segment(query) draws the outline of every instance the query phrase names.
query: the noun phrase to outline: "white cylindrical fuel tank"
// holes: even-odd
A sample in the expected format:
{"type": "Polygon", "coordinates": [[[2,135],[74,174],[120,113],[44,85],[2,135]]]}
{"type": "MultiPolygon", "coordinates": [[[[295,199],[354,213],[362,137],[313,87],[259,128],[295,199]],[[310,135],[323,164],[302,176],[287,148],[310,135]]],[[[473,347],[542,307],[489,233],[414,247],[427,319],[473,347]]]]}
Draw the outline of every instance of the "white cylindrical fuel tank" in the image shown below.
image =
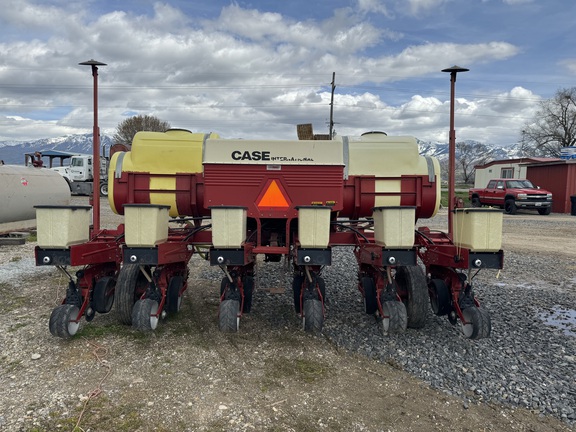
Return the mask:
{"type": "Polygon", "coordinates": [[[41,205],[70,205],[70,189],[65,179],[58,173],[46,168],[39,168],[11,165],[0,165],[0,223],[29,220],[37,218],[34,206],[41,205]]]}

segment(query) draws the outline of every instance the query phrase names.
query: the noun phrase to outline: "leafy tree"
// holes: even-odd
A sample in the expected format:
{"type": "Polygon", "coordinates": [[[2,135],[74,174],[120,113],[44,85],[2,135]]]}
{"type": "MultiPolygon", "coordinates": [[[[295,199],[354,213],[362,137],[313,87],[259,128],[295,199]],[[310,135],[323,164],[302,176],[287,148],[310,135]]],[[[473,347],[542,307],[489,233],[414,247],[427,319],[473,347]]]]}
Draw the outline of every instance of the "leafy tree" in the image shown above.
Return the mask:
{"type": "Polygon", "coordinates": [[[135,134],[140,131],[149,131],[164,132],[171,127],[169,123],[161,120],[154,116],[146,115],[140,115],[128,118],[119,123],[113,138],[115,143],[124,144],[130,146],[135,134]]]}
{"type": "Polygon", "coordinates": [[[529,156],[559,157],[562,147],[576,146],[576,87],[558,90],[554,98],[540,102],[540,108],[531,122],[527,123],[521,133],[520,145],[523,155],[529,156]]]}
{"type": "Polygon", "coordinates": [[[466,142],[456,142],[456,173],[461,176],[461,181],[467,184],[472,183],[475,175],[475,166],[484,164],[493,159],[493,150],[486,145],[479,142],[471,141],[466,142]]]}

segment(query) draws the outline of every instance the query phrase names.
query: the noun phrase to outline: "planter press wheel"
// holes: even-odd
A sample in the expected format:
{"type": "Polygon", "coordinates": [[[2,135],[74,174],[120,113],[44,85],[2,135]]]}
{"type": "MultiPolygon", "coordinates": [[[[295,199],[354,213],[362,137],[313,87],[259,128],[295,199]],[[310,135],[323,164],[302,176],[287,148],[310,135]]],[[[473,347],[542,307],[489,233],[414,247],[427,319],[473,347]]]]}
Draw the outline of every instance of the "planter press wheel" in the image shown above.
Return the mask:
{"type": "Polygon", "coordinates": [[[407,328],[407,323],[408,319],[406,309],[404,303],[397,301],[385,301],[381,303],[384,316],[382,318],[383,331],[385,335],[392,333],[403,333],[407,328]]]}
{"type": "Polygon", "coordinates": [[[378,306],[375,287],[373,278],[366,276],[361,279],[362,288],[364,292],[364,302],[365,310],[366,314],[374,314],[378,310],[378,306]]]}
{"type": "Polygon", "coordinates": [[[310,281],[304,276],[302,299],[303,299],[302,314],[303,327],[305,331],[313,333],[321,333],[324,321],[324,302],[326,297],[325,282],[323,278],[317,274],[312,274],[312,281],[310,281]]]}
{"type": "Polygon", "coordinates": [[[170,280],[168,285],[167,294],[167,304],[166,311],[169,313],[176,313],[180,311],[182,300],[182,295],[181,290],[185,279],[181,276],[173,276],[170,280]]]}
{"type": "Polygon", "coordinates": [[[78,317],[79,309],[77,306],[69,304],[65,304],[57,307],[52,311],[49,322],[49,327],[50,333],[54,336],[62,338],[69,338],[75,335],[79,328],[79,322],[73,321],[78,317]]]}
{"type": "Polygon", "coordinates": [[[451,310],[450,297],[450,293],[448,287],[442,279],[431,279],[428,286],[431,307],[434,314],[438,316],[443,316],[448,314],[451,310]]]}
{"type": "Polygon", "coordinates": [[[478,337],[482,338],[486,338],[490,337],[491,333],[491,319],[489,311],[483,307],[478,307],[478,311],[479,311],[483,319],[483,325],[481,335],[478,337]]]}
{"type": "Polygon", "coordinates": [[[463,333],[466,338],[473,339],[477,339],[489,337],[491,332],[491,322],[489,314],[487,310],[483,308],[479,308],[472,306],[462,310],[462,314],[466,322],[461,323],[463,333]]]}
{"type": "Polygon", "coordinates": [[[401,266],[397,268],[395,278],[396,283],[401,293],[402,300],[405,306],[408,319],[407,324],[408,328],[423,328],[427,321],[429,312],[428,309],[428,289],[425,275],[421,268],[416,266],[401,266]]]}
{"type": "Polygon", "coordinates": [[[305,331],[313,333],[321,333],[323,326],[324,319],[324,315],[323,306],[321,301],[317,299],[311,299],[309,300],[305,300],[303,306],[303,326],[305,331]]]}
{"type": "Polygon", "coordinates": [[[135,303],[144,293],[148,285],[148,281],[141,271],[138,264],[124,264],[119,273],[116,285],[115,297],[116,309],[119,321],[123,324],[128,325],[132,325],[132,310],[135,303]]]}
{"type": "Polygon", "coordinates": [[[219,327],[222,332],[237,332],[239,328],[239,324],[240,318],[239,314],[240,308],[240,301],[236,300],[224,300],[220,303],[219,310],[219,327]]]}
{"type": "Polygon", "coordinates": [[[147,298],[138,300],[134,305],[132,311],[132,325],[135,330],[144,331],[156,330],[159,320],[157,314],[159,305],[157,301],[147,298]]]}
{"type": "Polygon", "coordinates": [[[93,307],[96,312],[104,314],[109,312],[113,306],[115,293],[115,288],[116,282],[114,278],[110,277],[103,277],[97,281],[94,287],[92,297],[92,301],[93,307]]]}

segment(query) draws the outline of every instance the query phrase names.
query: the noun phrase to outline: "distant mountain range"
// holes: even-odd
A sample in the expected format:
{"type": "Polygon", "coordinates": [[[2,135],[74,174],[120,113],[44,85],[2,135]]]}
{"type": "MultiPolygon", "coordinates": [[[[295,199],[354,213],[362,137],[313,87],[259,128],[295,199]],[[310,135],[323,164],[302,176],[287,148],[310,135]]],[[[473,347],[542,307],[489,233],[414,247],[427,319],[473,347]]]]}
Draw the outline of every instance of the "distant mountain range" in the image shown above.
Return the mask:
{"type": "MultiPolygon", "coordinates": [[[[24,154],[38,151],[55,150],[74,153],[92,154],[92,145],[93,141],[92,134],[82,134],[78,135],[70,135],[56,138],[35,140],[26,142],[0,141],[0,159],[6,164],[24,165],[25,158],[24,154]]],[[[441,161],[448,159],[448,143],[438,143],[426,142],[418,140],[420,154],[424,155],[437,157],[441,161]]],[[[493,158],[497,160],[519,157],[517,149],[510,147],[490,147],[493,151],[493,158]]],[[[109,149],[113,143],[112,136],[106,135],[101,135],[101,144],[104,149],[109,149]]],[[[475,143],[475,141],[469,141],[469,143],[475,143]]]]}
{"type": "MultiPolygon", "coordinates": [[[[0,141],[0,160],[3,160],[5,164],[24,165],[26,153],[33,153],[37,151],[56,150],[65,152],[87,154],[92,154],[92,147],[93,141],[92,134],[80,134],[76,135],[71,135],[54,138],[22,142],[8,141],[0,141]]],[[[112,136],[101,135],[101,145],[108,150],[113,143],[112,136]]]]}
{"type": "MultiPolygon", "coordinates": [[[[491,160],[501,160],[517,158],[521,158],[521,153],[518,148],[509,146],[493,146],[473,140],[465,140],[464,142],[471,145],[478,144],[484,144],[489,148],[490,152],[491,160]]],[[[441,161],[447,160],[449,156],[449,143],[438,143],[426,142],[419,140],[417,140],[419,147],[419,151],[420,155],[433,156],[437,158],[441,161]]],[[[458,156],[458,150],[456,150],[456,156],[458,156]]]]}

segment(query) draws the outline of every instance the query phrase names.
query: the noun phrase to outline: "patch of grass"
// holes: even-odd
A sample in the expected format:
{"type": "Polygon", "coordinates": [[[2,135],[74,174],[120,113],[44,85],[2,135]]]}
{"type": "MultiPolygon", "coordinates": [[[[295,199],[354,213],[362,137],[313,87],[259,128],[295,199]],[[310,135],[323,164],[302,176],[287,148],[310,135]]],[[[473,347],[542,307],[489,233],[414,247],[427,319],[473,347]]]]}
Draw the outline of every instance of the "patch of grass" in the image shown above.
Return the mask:
{"type": "Polygon", "coordinates": [[[211,421],[209,425],[207,425],[206,432],[219,432],[224,431],[230,426],[226,420],[222,418],[211,421]]]}
{"type": "Polygon", "coordinates": [[[307,383],[311,383],[329,376],[330,372],[329,367],[317,361],[308,359],[298,359],[294,360],[286,358],[278,358],[270,361],[267,366],[264,383],[278,387],[281,387],[280,380],[285,379],[289,379],[307,383]]]}
{"type": "Polygon", "coordinates": [[[29,323],[18,323],[11,325],[9,329],[8,328],[8,332],[14,332],[21,328],[25,327],[29,325],[29,323]]]}
{"type": "Polygon", "coordinates": [[[21,360],[11,360],[6,356],[4,356],[0,361],[2,368],[6,373],[10,373],[20,368],[21,368],[21,360]]]}
{"type": "Polygon", "coordinates": [[[90,323],[85,323],[80,332],[79,333],[80,336],[85,337],[89,339],[113,335],[129,336],[132,332],[130,327],[116,323],[107,324],[99,325],[93,325],[90,323]]]}
{"type": "Polygon", "coordinates": [[[22,307],[27,304],[31,304],[31,299],[23,296],[10,296],[4,302],[0,303],[0,312],[5,313],[18,309],[22,307]]]}
{"type": "Polygon", "coordinates": [[[37,242],[37,233],[34,231],[30,233],[30,234],[26,239],[27,242],[37,242]]]}
{"type": "Polygon", "coordinates": [[[9,262],[18,262],[22,260],[22,257],[18,256],[14,256],[12,257],[11,257],[9,262]]]}
{"type": "MultiPolygon", "coordinates": [[[[176,314],[169,314],[166,320],[160,323],[157,330],[161,335],[165,333],[178,338],[185,338],[185,344],[207,351],[214,349],[218,344],[218,337],[214,338],[214,323],[217,312],[218,305],[213,305],[206,302],[191,303],[189,298],[185,297],[182,305],[182,309],[176,314]]],[[[203,300],[199,296],[198,300],[203,300]]]]}
{"type": "Polygon", "coordinates": [[[325,377],[328,375],[329,369],[324,365],[318,362],[311,360],[301,359],[295,360],[295,367],[298,373],[299,379],[305,382],[312,382],[325,377]]]}
{"type": "Polygon", "coordinates": [[[134,342],[138,345],[146,348],[151,340],[156,340],[161,331],[161,326],[159,325],[155,331],[145,332],[135,330],[130,326],[124,325],[117,322],[108,323],[104,324],[100,323],[95,324],[84,322],[79,332],[73,337],[78,338],[97,339],[112,336],[117,336],[134,342]]]}
{"type": "MultiPolygon", "coordinates": [[[[66,430],[77,432],[89,430],[124,432],[139,430],[145,426],[151,426],[141,418],[139,411],[143,407],[137,404],[123,404],[116,400],[112,400],[105,395],[101,395],[89,401],[84,412],[84,403],[78,404],[70,415],[65,417],[58,412],[54,411],[50,413],[49,419],[45,420],[38,431],[66,430]],[[82,418],[79,427],[75,427],[81,414],[82,418]]],[[[159,425],[153,430],[166,430],[159,425]]]]}

